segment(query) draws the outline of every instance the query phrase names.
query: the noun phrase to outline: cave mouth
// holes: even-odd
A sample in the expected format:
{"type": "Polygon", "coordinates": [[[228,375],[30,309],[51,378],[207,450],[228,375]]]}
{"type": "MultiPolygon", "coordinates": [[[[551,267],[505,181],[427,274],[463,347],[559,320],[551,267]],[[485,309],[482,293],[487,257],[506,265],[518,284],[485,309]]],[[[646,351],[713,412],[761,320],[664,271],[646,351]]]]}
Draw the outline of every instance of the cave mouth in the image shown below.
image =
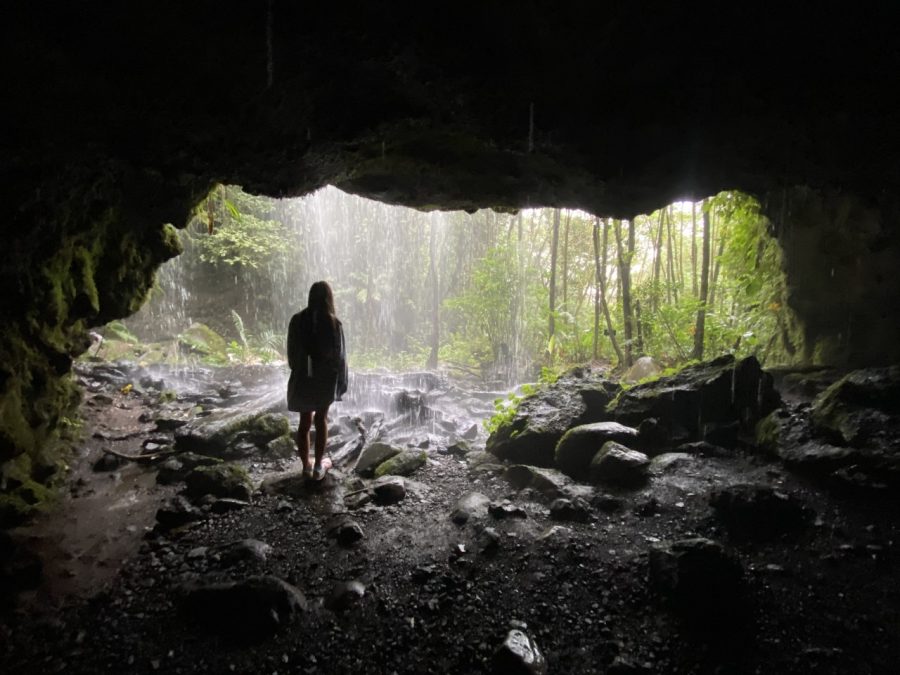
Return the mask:
{"type": "Polygon", "coordinates": [[[276,199],[248,194],[236,186],[219,185],[199,204],[180,236],[185,252],[161,266],[149,298],[138,314],[104,328],[104,354],[115,359],[120,353],[146,361],[171,358],[213,365],[265,363],[282,360],[289,317],[304,307],[310,283],[325,278],[334,288],[336,308],[346,327],[351,367],[357,370],[442,368],[499,387],[539,379],[543,368],[555,371],[591,361],[628,367],[641,356],[650,356],[666,368],[725,353],[756,356],[764,366],[787,361],[784,345],[789,321],[780,248],[755,198],[733,190],[698,202],[680,201],[629,221],[601,219],[575,209],[529,208],[512,215],[485,209],[474,212],[421,210],[385,204],[327,187],[301,198],[276,199]],[[218,338],[214,345],[192,345],[188,331],[210,330],[218,338]],[[181,348],[174,351],[158,344],[181,339],[181,348]],[[697,315],[705,297],[707,307],[700,326],[697,315]]]}

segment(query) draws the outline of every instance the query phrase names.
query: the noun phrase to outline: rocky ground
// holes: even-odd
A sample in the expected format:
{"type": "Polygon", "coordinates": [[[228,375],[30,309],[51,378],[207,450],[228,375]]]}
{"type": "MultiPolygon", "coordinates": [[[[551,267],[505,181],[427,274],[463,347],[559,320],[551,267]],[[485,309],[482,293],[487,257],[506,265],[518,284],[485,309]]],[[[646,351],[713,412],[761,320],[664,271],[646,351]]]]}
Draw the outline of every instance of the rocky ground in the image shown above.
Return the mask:
{"type": "MultiPolygon", "coordinates": [[[[299,480],[297,463],[276,439],[263,444],[251,429],[221,448],[180,417],[236,399],[234,384],[209,381],[187,387],[134,382],[82,368],[86,442],[73,464],[71,490],[54,513],[3,537],[4,582],[21,591],[3,616],[0,670],[5,673],[695,673],[888,673],[900,662],[900,588],[897,561],[897,490],[868,480],[839,484],[807,471],[808,465],[740,444],[728,449],[707,443],[645,463],[641,482],[578,482],[551,468],[513,467],[483,452],[484,433],[462,443],[479,408],[471,392],[452,397],[452,413],[422,416],[423,400],[440,413],[436,400],[415,388],[392,399],[396,409],[383,418],[361,416],[366,437],[336,426],[336,469],[319,485],[299,480]],[[360,450],[365,458],[378,428],[391,430],[380,439],[426,461],[403,477],[360,478],[352,469],[360,450]],[[245,468],[217,498],[199,494],[186,457],[189,442],[245,468]],[[145,456],[141,461],[119,460],[106,451],[145,456]]],[[[810,415],[810,399],[828,384],[811,376],[780,379],[785,401],[774,419],[793,420],[794,437],[810,415]]],[[[799,443],[782,427],[783,442],[799,443]]],[[[265,396],[253,395],[257,412],[265,396]]]]}

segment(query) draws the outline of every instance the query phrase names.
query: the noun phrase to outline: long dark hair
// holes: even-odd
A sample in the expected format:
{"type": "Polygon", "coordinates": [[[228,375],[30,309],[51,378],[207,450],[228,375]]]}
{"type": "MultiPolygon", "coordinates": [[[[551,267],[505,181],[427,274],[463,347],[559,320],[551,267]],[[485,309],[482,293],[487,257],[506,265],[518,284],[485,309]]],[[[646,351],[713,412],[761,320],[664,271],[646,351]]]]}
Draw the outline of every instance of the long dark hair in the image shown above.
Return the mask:
{"type": "Polygon", "coordinates": [[[335,343],[338,332],[339,323],[335,313],[333,293],[329,284],[325,281],[316,281],[309,289],[307,309],[312,323],[311,336],[320,349],[328,350],[328,346],[335,343]]]}

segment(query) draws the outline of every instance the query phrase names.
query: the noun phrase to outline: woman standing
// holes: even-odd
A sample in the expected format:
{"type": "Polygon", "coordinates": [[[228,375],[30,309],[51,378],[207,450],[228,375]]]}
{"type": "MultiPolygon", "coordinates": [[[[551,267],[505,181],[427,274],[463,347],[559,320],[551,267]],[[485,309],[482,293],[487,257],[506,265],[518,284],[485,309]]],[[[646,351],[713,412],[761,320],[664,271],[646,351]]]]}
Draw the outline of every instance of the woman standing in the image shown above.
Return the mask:
{"type": "Polygon", "coordinates": [[[305,477],[320,480],[326,475],[322,463],[327,439],[327,417],[329,406],[346,392],[348,376],[346,353],[342,324],[335,315],[332,288],[324,281],[317,281],[310,287],[307,307],[292,317],[289,326],[287,342],[288,361],[291,371],[287,394],[289,410],[301,413],[296,441],[305,477]],[[315,424],[315,468],[309,466],[309,430],[315,424]]]}

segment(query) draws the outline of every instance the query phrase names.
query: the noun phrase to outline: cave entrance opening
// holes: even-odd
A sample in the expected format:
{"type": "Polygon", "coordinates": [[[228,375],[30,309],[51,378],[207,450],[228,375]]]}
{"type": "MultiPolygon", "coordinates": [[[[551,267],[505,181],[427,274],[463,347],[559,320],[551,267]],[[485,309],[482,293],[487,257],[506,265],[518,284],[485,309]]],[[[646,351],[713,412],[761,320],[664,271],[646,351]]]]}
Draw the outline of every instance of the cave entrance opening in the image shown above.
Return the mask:
{"type": "Polygon", "coordinates": [[[162,267],[150,299],[136,316],[105,327],[101,354],[112,359],[125,356],[147,363],[170,361],[187,370],[198,366],[253,367],[275,373],[267,382],[273,392],[282,391],[287,375],[283,352],[289,317],[304,306],[310,283],[325,278],[334,288],[337,311],[346,327],[352,384],[344,409],[358,411],[374,409],[411,416],[411,421],[473,433],[494,411],[494,399],[524,383],[552,379],[568,366],[588,362],[604,367],[636,365],[632,379],[641,379],[688,362],[727,353],[756,356],[765,366],[785,359],[783,341],[789,322],[780,249],[755,198],[732,190],[697,202],[680,200],[652,213],[627,220],[600,218],[575,209],[533,208],[510,214],[485,209],[473,213],[417,210],[373,201],[328,187],[301,198],[275,199],[247,194],[236,186],[219,185],[201,202],[180,234],[185,252],[162,267]],[[453,411],[437,416],[417,397],[449,382],[467,382],[467,401],[455,401],[453,411]]]}

